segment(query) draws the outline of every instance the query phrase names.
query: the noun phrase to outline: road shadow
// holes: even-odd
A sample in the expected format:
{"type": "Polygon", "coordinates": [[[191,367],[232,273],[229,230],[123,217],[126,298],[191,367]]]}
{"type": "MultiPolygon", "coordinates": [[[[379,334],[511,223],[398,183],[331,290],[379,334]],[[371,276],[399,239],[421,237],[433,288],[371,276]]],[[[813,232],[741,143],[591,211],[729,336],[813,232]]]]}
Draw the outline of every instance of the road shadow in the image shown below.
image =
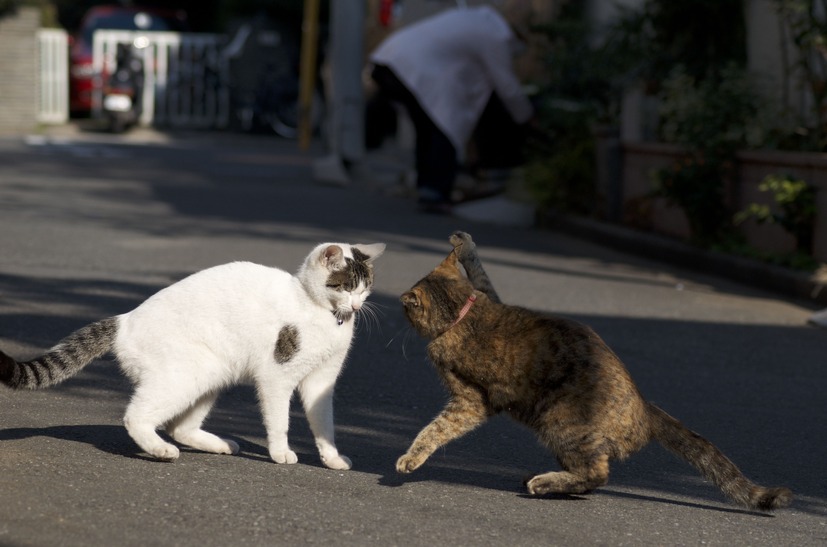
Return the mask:
{"type": "Polygon", "coordinates": [[[36,428],[13,428],[0,430],[0,442],[45,437],[65,441],[88,444],[103,452],[113,455],[133,459],[156,462],[157,460],[141,452],[139,448],[128,434],[123,426],[95,424],[75,425],[55,426],[36,428]]]}
{"type": "MultiPolygon", "coordinates": [[[[605,489],[600,489],[588,494],[590,496],[602,496],[648,502],[658,504],[663,504],[694,509],[732,514],[745,515],[763,518],[773,518],[774,514],[733,507],[724,507],[708,504],[681,501],[659,496],[644,495],[605,489]]],[[[520,498],[546,500],[554,500],[567,499],[558,495],[551,495],[536,497],[523,494],[520,498]]],[[[587,499],[585,498],[577,497],[574,499],[587,499]]]]}

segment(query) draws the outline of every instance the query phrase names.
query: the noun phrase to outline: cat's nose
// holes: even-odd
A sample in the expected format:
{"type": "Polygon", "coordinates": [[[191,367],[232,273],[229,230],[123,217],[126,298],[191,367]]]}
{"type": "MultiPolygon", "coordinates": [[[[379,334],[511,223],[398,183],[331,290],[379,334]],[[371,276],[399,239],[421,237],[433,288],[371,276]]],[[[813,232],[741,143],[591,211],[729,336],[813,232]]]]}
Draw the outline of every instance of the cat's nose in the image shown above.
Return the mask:
{"type": "Polygon", "coordinates": [[[355,311],[357,311],[361,309],[362,305],[361,301],[357,300],[354,300],[351,304],[352,309],[355,311]]]}

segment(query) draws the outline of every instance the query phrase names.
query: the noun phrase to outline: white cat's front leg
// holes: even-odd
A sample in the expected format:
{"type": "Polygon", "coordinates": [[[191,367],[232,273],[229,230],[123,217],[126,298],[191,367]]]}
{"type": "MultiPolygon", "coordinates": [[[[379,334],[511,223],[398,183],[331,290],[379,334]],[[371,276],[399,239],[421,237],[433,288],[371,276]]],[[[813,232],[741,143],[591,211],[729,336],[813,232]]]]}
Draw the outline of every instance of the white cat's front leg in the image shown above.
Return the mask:
{"type": "Polygon", "coordinates": [[[266,375],[257,377],[258,394],[264,422],[267,433],[269,455],[274,462],[282,464],[295,464],[298,460],[297,454],[290,449],[288,442],[289,414],[291,396],[294,388],[282,378],[275,375],[266,375]]]}
{"type": "Polygon", "coordinates": [[[352,463],[350,459],[339,453],[335,445],[333,411],[333,395],[335,382],[340,369],[338,367],[317,369],[302,380],[298,386],[308,421],[315,438],[317,448],[323,464],[330,469],[343,470],[351,469],[352,463]]]}

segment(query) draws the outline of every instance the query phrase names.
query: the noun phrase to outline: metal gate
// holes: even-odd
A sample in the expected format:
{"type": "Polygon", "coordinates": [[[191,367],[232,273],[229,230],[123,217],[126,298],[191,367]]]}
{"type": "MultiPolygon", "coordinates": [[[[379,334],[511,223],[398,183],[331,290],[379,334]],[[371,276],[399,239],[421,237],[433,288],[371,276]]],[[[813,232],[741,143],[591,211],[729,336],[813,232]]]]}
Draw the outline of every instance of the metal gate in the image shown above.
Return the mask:
{"type": "Polygon", "coordinates": [[[67,34],[64,30],[54,29],[41,29],[37,31],[38,55],[38,67],[39,71],[37,101],[37,123],[52,124],[65,124],[69,117],[68,98],[68,39],[67,34]]]}
{"type": "Polygon", "coordinates": [[[141,123],[145,125],[204,128],[222,128],[229,123],[229,91],[227,85],[227,60],[220,54],[224,39],[223,35],[195,33],[153,32],[100,30],[95,32],[93,43],[93,66],[96,76],[92,106],[93,116],[101,113],[102,85],[108,75],[114,72],[117,47],[119,43],[132,44],[142,57],[145,74],[141,123]]]}

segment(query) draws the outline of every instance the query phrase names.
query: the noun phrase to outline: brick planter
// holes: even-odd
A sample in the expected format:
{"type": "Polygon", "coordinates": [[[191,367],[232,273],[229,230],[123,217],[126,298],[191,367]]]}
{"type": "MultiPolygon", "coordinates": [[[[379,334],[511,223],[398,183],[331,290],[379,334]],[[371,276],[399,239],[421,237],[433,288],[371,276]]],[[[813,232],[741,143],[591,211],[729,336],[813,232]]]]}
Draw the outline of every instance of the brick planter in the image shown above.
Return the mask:
{"type": "MultiPolygon", "coordinates": [[[[657,170],[667,167],[680,158],[682,151],[681,147],[660,143],[649,143],[626,142],[621,145],[623,222],[629,225],[687,240],[689,233],[688,223],[681,209],[668,205],[663,198],[649,198],[650,194],[655,187],[654,174],[657,170]]],[[[827,154],[754,150],[738,153],[738,179],[728,193],[734,211],[744,210],[750,203],[772,204],[772,197],[758,190],[759,183],[769,174],[790,175],[802,179],[817,188],[817,216],[814,234],[814,255],[819,261],[827,263],[827,154]]],[[[748,220],[740,227],[750,244],[759,249],[774,252],[786,252],[794,250],[794,239],[781,228],[774,225],[760,225],[748,220]]]]}

